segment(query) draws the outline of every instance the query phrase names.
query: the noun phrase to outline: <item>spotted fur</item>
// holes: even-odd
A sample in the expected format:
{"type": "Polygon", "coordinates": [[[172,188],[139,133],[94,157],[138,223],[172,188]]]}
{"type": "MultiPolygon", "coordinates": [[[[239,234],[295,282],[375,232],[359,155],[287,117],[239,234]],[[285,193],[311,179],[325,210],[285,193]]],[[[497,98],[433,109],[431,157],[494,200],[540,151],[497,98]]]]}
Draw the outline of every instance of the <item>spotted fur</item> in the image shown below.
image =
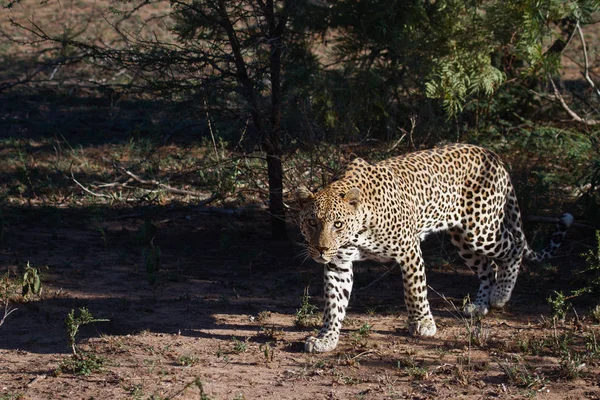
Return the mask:
{"type": "Polygon", "coordinates": [[[514,190],[505,166],[496,154],[483,148],[464,144],[456,144],[391,158],[372,165],[361,159],[352,160],[341,177],[314,195],[306,190],[299,190],[298,195],[302,208],[299,214],[299,226],[308,243],[308,253],[315,261],[324,264],[325,307],[322,328],[318,336],[308,338],[304,348],[310,352],[327,352],[336,347],[353,284],[352,262],[369,259],[398,262],[402,269],[405,300],[408,311],[408,329],[412,335],[433,336],[436,332],[436,326],[429,307],[425,272],[420,243],[428,233],[447,230],[463,261],[479,276],[480,285],[476,300],[464,310],[469,315],[486,315],[491,307],[502,308],[510,298],[523,259],[537,261],[553,256],[573,218],[568,213],[560,218],[558,228],[549,246],[539,253],[530,250],[523,232],[521,217],[514,190]]]}

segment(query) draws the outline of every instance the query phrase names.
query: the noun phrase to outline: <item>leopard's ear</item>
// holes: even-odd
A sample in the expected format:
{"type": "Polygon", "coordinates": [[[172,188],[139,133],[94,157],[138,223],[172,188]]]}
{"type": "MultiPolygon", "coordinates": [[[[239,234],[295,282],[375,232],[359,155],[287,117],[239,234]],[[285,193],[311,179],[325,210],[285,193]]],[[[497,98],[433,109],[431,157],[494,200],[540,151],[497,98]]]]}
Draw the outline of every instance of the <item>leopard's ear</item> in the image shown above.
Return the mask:
{"type": "Polygon", "coordinates": [[[344,196],[344,200],[353,206],[357,206],[360,202],[361,198],[361,192],[359,188],[355,187],[352,187],[344,196]]]}
{"type": "Polygon", "coordinates": [[[309,204],[313,202],[314,198],[314,196],[312,192],[305,187],[299,187],[295,192],[295,197],[300,207],[304,207],[309,204]]]}

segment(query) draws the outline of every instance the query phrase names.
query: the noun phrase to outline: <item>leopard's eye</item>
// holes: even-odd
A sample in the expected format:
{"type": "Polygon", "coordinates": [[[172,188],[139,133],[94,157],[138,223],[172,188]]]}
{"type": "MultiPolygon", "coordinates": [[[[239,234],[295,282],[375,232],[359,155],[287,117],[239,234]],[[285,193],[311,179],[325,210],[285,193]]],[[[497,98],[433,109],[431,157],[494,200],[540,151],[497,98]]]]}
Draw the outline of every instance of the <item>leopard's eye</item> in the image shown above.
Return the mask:
{"type": "Polygon", "coordinates": [[[336,229],[340,229],[343,225],[344,224],[340,221],[335,221],[334,224],[334,226],[336,229]]]}
{"type": "Polygon", "coordinates": [[[316,227],[317,225],[317,221],[313,218],[311,218],[307,220],[308,225],[312,227],[316,227]]]}

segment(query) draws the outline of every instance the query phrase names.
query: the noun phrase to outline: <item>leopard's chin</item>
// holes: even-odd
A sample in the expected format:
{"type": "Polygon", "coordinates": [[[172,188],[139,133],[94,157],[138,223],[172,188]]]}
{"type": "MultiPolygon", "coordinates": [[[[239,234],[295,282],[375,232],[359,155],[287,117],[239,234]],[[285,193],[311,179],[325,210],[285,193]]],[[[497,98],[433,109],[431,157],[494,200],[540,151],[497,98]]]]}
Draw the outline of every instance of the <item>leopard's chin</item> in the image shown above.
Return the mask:
{"type": "Polygon", "coordinates": [[[330,262],[332,260],[323,257],[321,256],[316,256],[318,257],[313,257],[313,260],[318,263],[322,264],[326,264],[330,262]]]}

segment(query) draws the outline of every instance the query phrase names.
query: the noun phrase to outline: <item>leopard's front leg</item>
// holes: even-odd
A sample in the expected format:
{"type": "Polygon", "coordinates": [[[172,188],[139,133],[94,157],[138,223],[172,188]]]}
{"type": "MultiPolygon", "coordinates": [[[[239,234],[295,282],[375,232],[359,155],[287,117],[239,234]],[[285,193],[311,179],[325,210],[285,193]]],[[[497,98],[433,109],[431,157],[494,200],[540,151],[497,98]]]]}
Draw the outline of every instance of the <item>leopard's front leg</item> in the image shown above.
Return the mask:
{"type": "Polygon", "coordinates": [[[424,262],[421,251],[419,239],[403,244],[402,256],[396,260],[401,264],[402,271],[405,301],[408,311],[408,329],[410,334],[416,336],[432,336],[436,334],[437,329],[432,315],[430,309],[427,297],[427,288],[424,262]]]}
{"type": "Polygon", "coordinates": [[[305,351],[310,352],[327,352],[333,350],[336,346],[338,342],[343,319],[345,318],[346,310],[352,289],[353,279],[352,262],[345,262],[338,265],[330,264],[326,264],[324,268],[324,290],[325,308],[323,316],[323,325],[317,337],[309,337],[305,343],[305,351]]]}

